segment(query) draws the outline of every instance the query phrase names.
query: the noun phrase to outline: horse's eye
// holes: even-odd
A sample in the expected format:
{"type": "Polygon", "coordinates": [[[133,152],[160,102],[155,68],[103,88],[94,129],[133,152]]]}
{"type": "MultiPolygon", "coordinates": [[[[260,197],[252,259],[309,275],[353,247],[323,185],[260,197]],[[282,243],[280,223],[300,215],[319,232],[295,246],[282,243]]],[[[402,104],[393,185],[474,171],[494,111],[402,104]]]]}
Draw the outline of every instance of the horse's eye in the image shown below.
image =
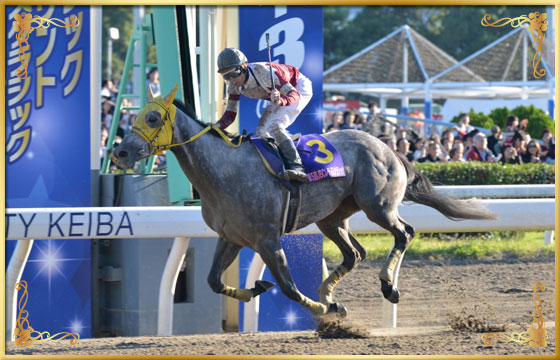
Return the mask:
{"type": "Polygon", "coordinates": [[[153,128],[157,128],[159,126],[160,116],[158,116],[159,114],[153,112],[149,112],[145,117],[146,122],[148,125],[149,126],[153,128]]]}

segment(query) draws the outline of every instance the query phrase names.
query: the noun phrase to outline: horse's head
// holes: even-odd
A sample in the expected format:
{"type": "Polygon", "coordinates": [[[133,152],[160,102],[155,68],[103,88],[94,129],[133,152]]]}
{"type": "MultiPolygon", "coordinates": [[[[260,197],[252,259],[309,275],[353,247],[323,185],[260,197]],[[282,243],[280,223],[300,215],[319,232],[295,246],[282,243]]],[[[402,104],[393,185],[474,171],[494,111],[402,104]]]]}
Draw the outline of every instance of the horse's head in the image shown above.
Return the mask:
{"type": "Polygon", "coordinates": [[[137,161],[167,149],[172,142],[175,117],[177,110],[173,103],[178,87],[177,84],[165,98],[157,97],[155,99],[149,86],[148,103],[139,113],[130,131],[120,144],[114,151],[114,160],[121,168],[132,168],[137,161]]]}

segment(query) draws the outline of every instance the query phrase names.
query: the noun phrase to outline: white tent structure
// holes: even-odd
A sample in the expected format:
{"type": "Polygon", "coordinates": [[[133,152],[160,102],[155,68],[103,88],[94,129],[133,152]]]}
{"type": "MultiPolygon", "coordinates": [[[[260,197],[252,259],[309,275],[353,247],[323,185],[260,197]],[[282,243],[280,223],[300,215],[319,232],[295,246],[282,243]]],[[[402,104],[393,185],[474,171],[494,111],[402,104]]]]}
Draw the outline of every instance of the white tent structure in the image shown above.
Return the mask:
{"type": "Polygon", "coordinates": [[[323,91],[334,92],[356,92],[374,95],[381,99],[381,108],[385,107],[387,99],[402,99],[402,113],[407,111],[409,97],[424,99],[426,117],[430,119],[432,98],[509,99],[527,99],[532,98],[549,99],[549,112],[553,117],[554,99],[554,45],[545,40],[542,48],[543,56],[540,64],[546,71],[546,75],[538,80],[533,74],[533,58],[535,51],[532,46],[531,33],[525,28],[517,28],[459,62],[454,59],[408,26],[404,25],[366,48],[324,72],[323,91]]]}

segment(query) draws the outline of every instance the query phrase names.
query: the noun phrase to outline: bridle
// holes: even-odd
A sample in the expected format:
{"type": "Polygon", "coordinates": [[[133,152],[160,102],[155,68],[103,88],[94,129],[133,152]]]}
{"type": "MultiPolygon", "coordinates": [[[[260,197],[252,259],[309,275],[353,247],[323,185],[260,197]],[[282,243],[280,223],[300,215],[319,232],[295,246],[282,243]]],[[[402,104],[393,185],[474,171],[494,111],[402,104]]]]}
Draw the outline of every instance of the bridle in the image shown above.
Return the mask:
{"type": "Polygon", "coordinates": [[[168,150],[174,147],[190,143],[211,130],[216,131],[228,145],[234,148],[240,147],[243,139],[244,138],[240,137],[238,143],[234,144],[231,140],[219,127],[214,124],[210,124],[202,130],[188,139],[178,143],[171,143],[173,137],[175,117],[177,109],[172,103],[169,108],[156,99],[154,99],[147,104],[157,104],[164,112],[161,123],[157,128],[153,128],[146,124],[145,115],[143,119],[137,119],[131,129],[131,132],[133,132],[139,136],[148,143],[150,151],[149,156],[162,153],[162,151],[168,150]],[[160,135],[164,135],[161,137],[166,137],[163,141],[168,140],[169,144],[157,144],[160,135]],[[142,120],[144,122],[140,126],[136,126],[138,120],[142,120]],[[145,128],[152,130],[148,133],[145,128]],[[167,134],[161,134],[162,131],[167,132],[167,134]]]}

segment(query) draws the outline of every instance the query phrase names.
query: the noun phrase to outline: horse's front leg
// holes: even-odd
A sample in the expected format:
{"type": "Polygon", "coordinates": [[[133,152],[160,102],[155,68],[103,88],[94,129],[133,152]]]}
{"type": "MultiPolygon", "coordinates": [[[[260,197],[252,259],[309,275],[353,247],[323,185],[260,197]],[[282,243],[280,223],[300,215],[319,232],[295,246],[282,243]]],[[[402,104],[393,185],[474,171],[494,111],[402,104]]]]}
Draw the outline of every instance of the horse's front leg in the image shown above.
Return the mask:
{"type": "Polygon", "coordinates": [[[237,256],[242,248],[242,247],[227,241],[222,238],[219,238],[214,255],[213,261],[210,272],[208,276],[208,282],[213,291],[242,301],[247,302],[253,298],[265,292],[274,286],[272,282],[258,280],[255,284],[255,288],[249,289],[239,289],[228,286],[223,283],[221,279],[223,273],[231,264],[237,256]]]}
{"type": "Polygon", "coordinates": [[[280,287],[282,292],[290,299],[297,302],[312,312],[316,316],[324,315],[328,313],[347,313],[342,305],[332,304],[328,307],[324,304],[311,300],[299,291],[292,277],[284,251],[281,246],[279,239],[262,241],[256,245],[256,249],[280,287]]]}

